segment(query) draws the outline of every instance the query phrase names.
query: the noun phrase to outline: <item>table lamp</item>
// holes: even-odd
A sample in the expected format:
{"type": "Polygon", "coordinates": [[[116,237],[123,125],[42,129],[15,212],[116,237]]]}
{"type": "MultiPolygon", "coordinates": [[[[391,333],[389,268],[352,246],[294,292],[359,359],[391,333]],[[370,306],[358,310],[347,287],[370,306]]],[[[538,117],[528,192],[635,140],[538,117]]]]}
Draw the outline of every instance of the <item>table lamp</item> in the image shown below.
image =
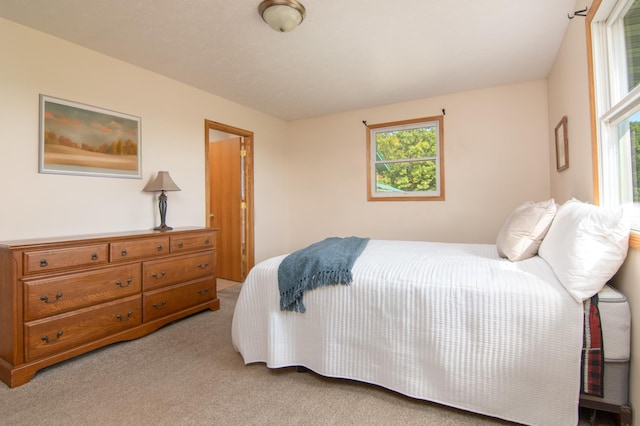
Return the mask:
{"type": "Polygon", "coordinates": [[[173,228],[166,225],[167,197],[164,191],[180,191],[180,189],[172,179],[167,171],[159,171],[157,177],[151,182],[144,187],[143,191],[148,192],[162,191],[159,197],[159,208],[161,223],[160,225],[153,230],[162,231],[170,230],[173,228]]]}

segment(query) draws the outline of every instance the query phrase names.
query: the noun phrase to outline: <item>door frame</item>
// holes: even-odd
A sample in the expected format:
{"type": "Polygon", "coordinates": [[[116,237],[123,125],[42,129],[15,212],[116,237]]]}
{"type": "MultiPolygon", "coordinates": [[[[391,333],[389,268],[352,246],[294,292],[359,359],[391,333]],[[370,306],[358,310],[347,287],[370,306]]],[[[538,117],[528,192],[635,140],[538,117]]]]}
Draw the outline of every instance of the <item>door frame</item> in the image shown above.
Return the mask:
{"type": "Polygon", "coordinates": [[[244,226],[245,240],[245,264],[243,280],[255,264],[254,218],[254,200],[253,155],[253,132],[224,124],[214,121],[205,119],[205,222],[209,228],[212,226],[210,203],[210,189],[209,150],[209,130],[214,130],[242,137],[244,138],[244,144],[246,152],[244,162],[244,179],[246,212],[246,218],[244,226]]]}

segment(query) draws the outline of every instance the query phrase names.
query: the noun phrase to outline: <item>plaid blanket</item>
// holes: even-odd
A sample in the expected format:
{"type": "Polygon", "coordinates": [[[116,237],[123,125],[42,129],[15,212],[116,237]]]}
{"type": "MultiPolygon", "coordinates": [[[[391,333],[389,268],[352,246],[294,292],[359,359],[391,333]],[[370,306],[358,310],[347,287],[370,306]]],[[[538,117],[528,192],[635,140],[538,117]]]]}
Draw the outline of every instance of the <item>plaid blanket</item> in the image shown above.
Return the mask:
{"type": "Polygon", "coordinates": [[[584,301],[584,327],[581,374],[581,393],[583,394],[604,397],[604,352],[600,316],[598,308],[598,294],[584,301]]]}

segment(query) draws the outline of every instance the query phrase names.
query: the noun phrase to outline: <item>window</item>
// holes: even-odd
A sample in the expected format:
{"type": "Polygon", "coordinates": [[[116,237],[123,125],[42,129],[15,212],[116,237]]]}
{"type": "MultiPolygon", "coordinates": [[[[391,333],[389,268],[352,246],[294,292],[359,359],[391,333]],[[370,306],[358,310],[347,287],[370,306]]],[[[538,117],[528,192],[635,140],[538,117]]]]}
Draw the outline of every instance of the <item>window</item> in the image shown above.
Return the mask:
{"type": "Polygon", "coordinates": [[[640,232],[640,0],[603,0],[592,15],[590,29],[591,33],[594,87],[595,91],[595,119],[597,130],[597,155],[598,161],[596,193],[602,206],[624,206],[632,219],[632,230],[640,232]]]}
{"type": "Polygon", "coordinates": [[[367,126],[368,201],[388,200],[444,200],[443,133],[443,116],[436,116],[367,126]]]}

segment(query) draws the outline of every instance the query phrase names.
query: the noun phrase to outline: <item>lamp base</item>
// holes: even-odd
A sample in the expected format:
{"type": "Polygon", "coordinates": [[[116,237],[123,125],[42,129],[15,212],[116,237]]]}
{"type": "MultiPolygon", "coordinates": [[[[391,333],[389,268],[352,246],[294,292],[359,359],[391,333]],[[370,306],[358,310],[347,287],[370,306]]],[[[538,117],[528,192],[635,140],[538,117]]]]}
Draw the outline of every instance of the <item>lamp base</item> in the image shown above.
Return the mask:
{"type": "Polygon", "coordinates": [[[173,229],[172,227],[168,226],[165,224],[162,225],[154,228],[154,230],[159,231],[168,231],[173,229]]]}

